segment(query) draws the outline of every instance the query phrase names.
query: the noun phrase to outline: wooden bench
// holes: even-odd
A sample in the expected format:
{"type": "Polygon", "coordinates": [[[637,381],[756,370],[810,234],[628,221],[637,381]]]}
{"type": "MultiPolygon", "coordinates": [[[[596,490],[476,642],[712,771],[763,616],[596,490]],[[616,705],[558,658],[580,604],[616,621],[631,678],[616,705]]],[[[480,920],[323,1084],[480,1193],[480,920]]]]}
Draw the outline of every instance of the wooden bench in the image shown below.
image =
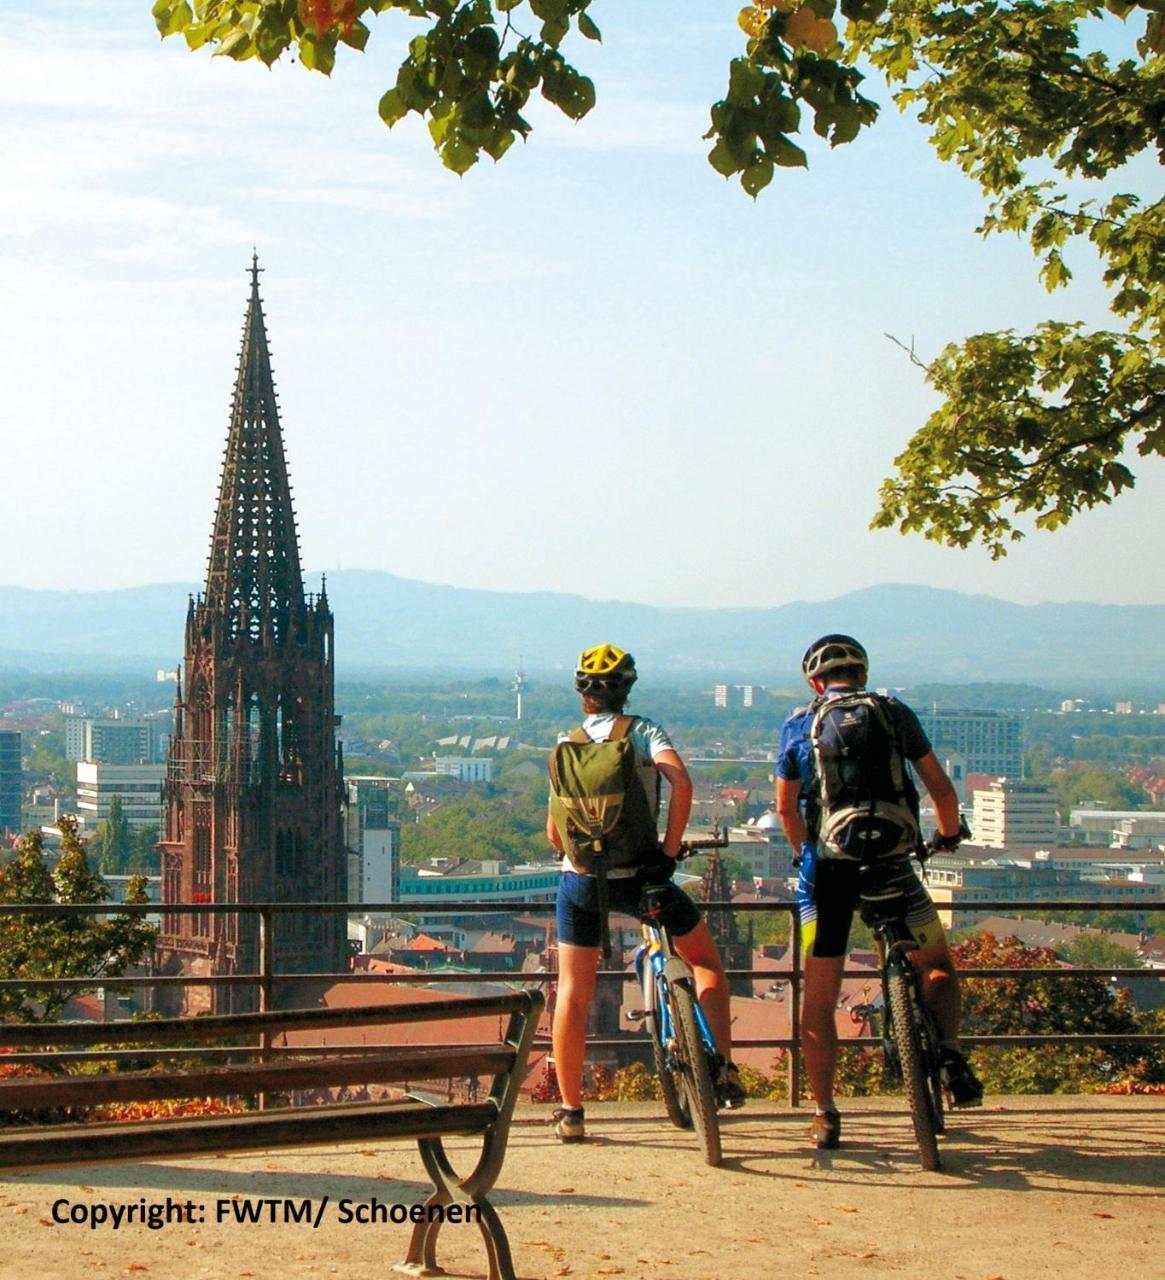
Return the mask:
{"type": "Polygon", "coordinates": [[[296,1090],[413,1083],[427,1080],[493,1077],[483,1101],[430,1101],[409,1094],[391,1101],[269,1106],[236,1114],[88,1123],[72,1122],[0,1126],[0,1172],[148,1159],[152,1157],[233,1152],[380,1140],[415,1140],[434,1187],[413,1230],[406,1258],[396,1269],[417,1275],[443,1274],[436,1263],[436,1245],[446,1205],[474,1206],[487,1249],[490,1280],[514,1280],[513,1262],[504,1228],[488,1197],[503,1164],[511,1119],[544,1000],[541,991],[527,990],[500,996],[448,998],[438,1001],[340,1009],[312,1009],[135,1022],[0,1025],[0,1046],[11,1051],[2,1061],[41,1064],[59,1073],[80,1059],[108,1053],[100,1074],[0,1079],[0,1112],[76,1111],[98,1105],[184,1098],[269,1098],[296,1090]],[[463,1021],[504,1016],[508,1022],[493,1042],[373,1047],[359,1045],[270,1047],[273,1037],[297,1032],[408,1023],[463,1021]],[[460,1177],[450,1163],[441,1141],[448,1136],[481,1137],[481,1152],[471,1173],[460,1177]],[[117,1071],[118,1059],[147,1057],[164,1069],[117,1071]],[[213,1041],[225,1042],[226,1061],[209,1060],[213,1041]],[[199,1064],[174,1070],[173,1059],[189,1061],[194,1054],[199,1064]]]}

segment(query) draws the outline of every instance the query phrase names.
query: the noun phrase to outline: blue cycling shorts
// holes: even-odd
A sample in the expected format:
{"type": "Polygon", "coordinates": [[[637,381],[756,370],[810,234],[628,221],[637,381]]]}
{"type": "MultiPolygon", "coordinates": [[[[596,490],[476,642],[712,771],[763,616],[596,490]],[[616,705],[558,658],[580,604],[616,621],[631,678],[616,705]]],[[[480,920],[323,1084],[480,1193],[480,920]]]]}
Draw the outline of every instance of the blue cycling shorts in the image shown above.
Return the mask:
{"type": "MultiPolygon", "coordinates": [[[[557,933],[559,942],[585,947],[600,947],[601,919],[598,907],[598,889],[596,877],[565,870],[561,877],[558,891],[556,913],[557,933]]],[[[681,937],[691,932],[701,920],[701,913],[689,896],[671,882],[662,885],[660,896],[660,921],[674,937],[681,937]]],[[[608,880],[610,910],[644,920],[640,908],[644,886],[659,884],[659,880],[640,873],[632,877],[608,880]]]]}

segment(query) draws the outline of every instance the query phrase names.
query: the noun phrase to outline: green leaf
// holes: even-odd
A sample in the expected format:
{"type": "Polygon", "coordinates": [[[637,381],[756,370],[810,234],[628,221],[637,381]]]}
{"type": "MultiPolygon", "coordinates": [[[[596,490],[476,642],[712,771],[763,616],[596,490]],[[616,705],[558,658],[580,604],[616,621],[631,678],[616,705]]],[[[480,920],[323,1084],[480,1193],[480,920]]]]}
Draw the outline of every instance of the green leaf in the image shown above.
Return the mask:
{"type": "Polygon", "coordinates": [[[602,38],[600,30],[592,18],[585,12],[579,14],[578,19],[578,27],[581,34],[586,38],[597,42],[601,42],[602,38]]]}
{"type": "Polygon", "coordinates": [[[775,164],[782,167],[808,167],[807,156],[803,150],[783,135],[772,139],[766,139],[765,146],[766,151],[775,164]]]}
{"type": "Polygon", "coordinates": [[[724,138],[720,138],[708,154],[708,161],[717,172],[726,178],[739,171],[742,166],[738,161],[731,147],[724,138]]]}
{"type": "Polygon", "coordinates": [[[300,60],[305,68],[330,75],[335,63],[335,38],[325,35],[318,37],[306,35],[301,39],[299,48],[300,60]]]}
{"type": "Polygon", "coordinates": [[[410,109],[404,102],[398,90],[394,88],[385,92],[379,101],[378,112],[383,122],[391,128],[408,113],[410,109]]]}
{"type": "Polygon", "coordinates": [[[747,166],[741,175],[740,182],[745,191],[755,199],[759,193],[772,181],[774,166],[770,159],[765,157],[747,166]]]}
{"type": "Polygon", "coordinates": [[[459,174],[463,174],[477,162],[478,156],[478,149],[459,137],[454,137],[444,144],[440,152],[442,161],[446,167],[459,174]]]}
{"type": "Polygon", "coordinates": [[[188,0],[157,0],[152,11],[158,31],[163,38],[184,32],[194,19],[188,0]]]}
{"type": "Polygon", "coordinates": [[[727,100],[731,105],[737,106],[752,105],[764,88],[765,81],[764,72],[744,58],[734,58],[730,64],[727,100]]]}
{"type": "Polygon", "coordinates": [[[543,68],[542,92],[544,97],[558,107],[569,117],[576,120],[580,119],[592,109],[595,103],[595,94],[593,82],[559,60],[548,61],[543,68]]]}
{"type": "Polygon", "coordinates": [[[362,22],[356,21],[344,30],[340,37],[343,43],[360,51],[364,50],[370,35],[368,27],[362,22]]]}
{"type": "Polygon", "coordinates": [[[553,48],[557,48],[570,30],[570,23],[567,17],[563,16],[549,19],[542,24],[540,35],[545,43],[553,48]]]}
{"type": "Polygon", "coordinates": [[[483,148],[495,162],[500,160],[514,142],[516,134],[512,128],[502,131],[496,132],[490,140],[483,148]]]}

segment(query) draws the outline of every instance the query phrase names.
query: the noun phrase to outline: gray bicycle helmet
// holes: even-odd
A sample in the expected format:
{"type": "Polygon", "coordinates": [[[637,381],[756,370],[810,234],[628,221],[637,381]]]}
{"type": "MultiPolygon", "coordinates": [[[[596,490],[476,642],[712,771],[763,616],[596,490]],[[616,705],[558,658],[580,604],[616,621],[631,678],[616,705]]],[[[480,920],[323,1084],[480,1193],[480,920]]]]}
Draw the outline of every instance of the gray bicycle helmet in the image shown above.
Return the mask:
{"type": "Polygon", "coordinates": [[[829,634],[819,638],[806,650],[801,663],[802,672],[807,681],[824,676],[829,672],[840,668],[858,666],[868,670],[868,655],[863,646],[853,637],[843,634],[829,634]]]}

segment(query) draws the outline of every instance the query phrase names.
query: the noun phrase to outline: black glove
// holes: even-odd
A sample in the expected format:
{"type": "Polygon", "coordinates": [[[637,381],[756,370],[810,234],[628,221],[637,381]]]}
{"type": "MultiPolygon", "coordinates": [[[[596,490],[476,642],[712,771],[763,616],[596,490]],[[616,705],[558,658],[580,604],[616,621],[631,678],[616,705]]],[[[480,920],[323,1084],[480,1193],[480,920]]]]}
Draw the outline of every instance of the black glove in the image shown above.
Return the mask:
{"type": "Polygon", "coordinates": [[[654,857],[646,861],[642,869],[643,883],[650,885],[657,885],[670,882],[677,866],[677,860],[665,854],[659,849],[654,857]]]}
{"type": "Polygon", "coordinates": [[[955,850],[963,840],[969,838],[972,834],[962,815],[960,815],[958,831],[951,835],[944,835],[936,831],[931,837],[926,846],[931,853],[942,850],[955,850]]]}

